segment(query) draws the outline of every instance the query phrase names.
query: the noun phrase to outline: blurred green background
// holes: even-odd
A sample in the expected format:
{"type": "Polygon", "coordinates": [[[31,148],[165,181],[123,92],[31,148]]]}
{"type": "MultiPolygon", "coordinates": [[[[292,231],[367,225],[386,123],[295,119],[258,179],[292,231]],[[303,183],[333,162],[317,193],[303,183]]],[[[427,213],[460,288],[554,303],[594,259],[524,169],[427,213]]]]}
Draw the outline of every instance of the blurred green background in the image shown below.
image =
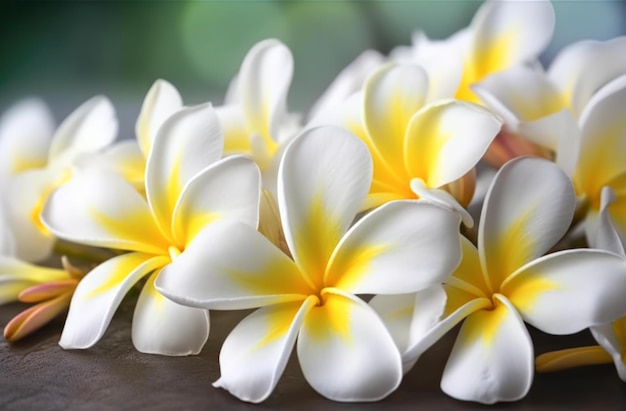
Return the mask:
{"type": "MultiPolygon", "coordinates": [[[[477,1],[213,1],[45,1],[5,1],[0,2],[0,112],[18,99],[29,96],[42,96],[51,106],[58,122],[83,101],[96,94],[105,94],[111,98],[119,113],[122,137],[132,137],[134,123],[144,95],[157,77],[167,79],[179,88],[187,105],[210,100],[219,105],[228,84],[249,48],[258,41],[268,37],[277,37],[291,47],[295,60],[295,73],[288,104],[291,110],[306,110],[339,71],[365,49],[374,48],[386,53],[396,45],[409,44],[412,31],[421,29],[431,38],[445,38],[468,24],[481,2],[477,1]]],[[[626,1],[554,1],[557,23],[554,39],[542,58],[545,64],[566,44],[586,38],[603,40],[626,34],[626,1]]]]}

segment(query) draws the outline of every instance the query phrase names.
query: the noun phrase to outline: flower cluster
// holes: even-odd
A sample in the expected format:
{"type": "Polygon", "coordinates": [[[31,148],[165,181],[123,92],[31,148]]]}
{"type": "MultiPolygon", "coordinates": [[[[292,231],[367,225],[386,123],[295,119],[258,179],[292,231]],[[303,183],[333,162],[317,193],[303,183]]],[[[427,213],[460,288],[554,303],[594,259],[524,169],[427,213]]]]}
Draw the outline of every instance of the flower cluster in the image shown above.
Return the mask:
{"type": "Polygon", "coordinates": [[[420,366],[419,356],[456,325],[463,323],[442,376],[441,389],[453,398],[484,403],[522,399],[530,389],[535,369],[547,371],[598,362],[615,362],[619,377],[626,381],[626,251],[626,55],[626,37],[604,42],[584,41],[565,47],[546,70],[536,59],[553,36],[554,14],[550,2],[486,1],[468,27],[446,40],[434,41],[417,32],[411,46],[394,49],[387,57],[369,50],[344,69],[307,114],[288,112],[286,102],[294,64],[290,50],[278,40],[262,40],[248,52],[223,105],[185,106],[177,89],[165,80],[157,80],[146,95],[136,126],[136,140],[115,141],[118,127],[113,106],[104,96],[88,100],[55,129],[47,107],[37,100],[25,100],[10,108],[0,119],[0,304],[16,300],[35,304],[5,326],[5,339],[18,340],[68,309],[59,344],[66,349],[86,349],[100,341],[121,301],[132,288],[140,289],[132,323],[132,343],[140,352],[167,355],[199,354],[209,337],[209,310],[257,309],[243,319],[223,342],[220,356],[221,378],[214,383],[244,401],[261,402],[271,395],[294,348],[305,379],[319,394],[336,401],[378,401],[396,390],[407,370],[420,366]],[[571,334],[590,328],[599,345],[536,355],[526,323],[549,334],[571,334]]]}

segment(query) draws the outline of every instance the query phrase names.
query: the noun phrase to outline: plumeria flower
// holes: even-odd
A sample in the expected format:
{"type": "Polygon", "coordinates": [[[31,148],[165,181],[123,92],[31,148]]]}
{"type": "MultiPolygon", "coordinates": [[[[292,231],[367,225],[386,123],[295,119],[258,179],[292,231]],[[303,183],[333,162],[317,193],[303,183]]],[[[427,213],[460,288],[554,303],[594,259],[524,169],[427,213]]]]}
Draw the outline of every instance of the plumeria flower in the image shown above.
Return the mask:
{"type": "Polygon", "coordinates": [[[293,58],[290,50],[282,43],[275,39],[267,39],[256,44],[245,57],[232,88],[234,96],[229,97],[227,105],[217,108],[217,114],[224,129],[225,147],[225,154],[234,154],[238,153],[250,155],[266,175],[264,185],[273,190],[275,186],[275,172],[285,145],[299,130],[294,117],[289,115],[286,106],[286,100],[293,73],[293,58]]]}
{"type": "Polygon", "coordinates": [[[259,229],[279,246],[282,235],[279,222],[271,212],[275,202],[277,172],[281,156],[287,144],[296,134],[300,127],[298,117],[287,112],[286,101],[293,74],[293,57],[289,48],[276,39],[267,39],[256,44],[245,57],[238,74],[231,84],[224,106],[215,109],[224,131],[224,150],[226,155],[235,154],[249,155],[262,170],[264,192],[261,198],[261,211],[259,229]]]}
{"type": "Polygon", "coordinates": [[[135,131],[136,139],[130,139],[118,142],[112,146],[95,155],[82,157],[79,165],[80,169],[93,168],[98,168],[117,172],[134,185],[138,191],[143,192],[145,185],[144,180],[146,161],[159,128],[170,116],[184,107],[181,95],[174,85],[160,78],[154,82],[145,97],[135,125],[135,131]]]}
{"type": "MultiPolygon", "coordinates": [[[[573,348],[544,353],[536,358],[536,367],[539,372],[551,372],[579,366],[595,364],[613,363],[621,380],[626,382],[626,364],[623,359],[626,352],[626,315],[613,322],[591,327],[591,332],[599,345],[573,348]]],[[[609,207],[615,200],[615,195],[610,187],[605,187],[602,192],[601,199],[601,207],[598,219],[597,237],[594,242],[598,248],[607,250],[626,257],[623,240],[613,226],[609,212],[609,207]]]]}
{"type": "Polygon", "coordinates": [[[174,355],[185,355],[199,352],[208,337],[209,319],[207,310],[185,307],[164,298],[153,286],[160,272],[178,258],[188,255],[203,255],[207,250],[192,246],[203,229],[218,220],[232,218],[257,227],[260,180],[259,171],[251,160],[237,156],[220,160],[223,148],[223,137],[212,107],[208,104],[180,110],[168,118],[160,127],[151,146],[145,173],[145,198],[119,175],[98,170],[83,173],[58,189],[52,194],[43,212],[43,221],[55,235],[81,244],[131,251],[105,261],[88,273],[76,288],[60,342],[63,348],[88,348],[101,338],[124,295],[142,278],[149,275],[136,305],[132,328],[132,341],[140,352],[174,355]]]}
{"type": "Polygon", "coordinates": [[[163,271],[156,284],[165,295],[182,304],[213,309],[234,309],[259,308],[243,320],[226,339],[220,353],[221,377],[214,385],[225,389],[242,400],[259,403],[271,394],[297,341],[297,355],[305,378],[316,391],[328,398],[339,401],[374,401],[385,397],[399,385],[402,374],[400,355],[379,317],[357,294],[385,293],[394,294],[422,288],[441,281],[455,268],[460,258],[459,229],[459,214],[426,202],[402,201],[388,204],[367,215],[350,227],[371,185],[372,166],[367,147],[355,137],[340,128],[320,127],[305,131],[288,146],[280,166],[278,186],[278,205],[291,258],[250,227],[237,222],[219,222],[203,232],[192,246],[205,252],[200,260],[193,254],[182,256],[163,271]],[[205,268],[213,275],[200,275],[205,268]]]}
{"type": "Polygon", "coordinates": [[[524,321],[548,334],[571,334],[589,327],[614,321],[626,312],[626,260],[618,255],[600,250],[582,249],[561,251],[543,256],[567,231],[574,213],[575,197],[569,178],[555,165],[542,159],[522,158],[509,162],[499,170],[485,200],[478,233],[478,248],[468,241],[463,241],[463,261],[442,288],[435,287],[395,301],[385,296],[376,296],[372,302],[405,346],[403,360],[407,368],[431,345],[458,323],[463,323],[443,373],[441,384],[443,391],[457,399],[489,403],[518,400],[526,395],[532,383],[534,371],[533,345],[524,321]],[[402,336],[397,322],[389,313],[403,309],[409,310],[408,323],[404,324],[409,333],[402,336]]]}
{"type": "MultiPolygon", "coordinates": [[[[585,217],[585,229],[588,242],[593,245],[602,188],[609,185],[615,192],[617,201],[608,208],[620,236],[626,235],[626,214],[620,211],[624,199],[626,176],[625,140],[623,136],[626,129],[620,110],[626,102],[626,74],[619,77],[602,86],[604,81],[608,81],[615,72],[611,70],[593,70],[589,67],[578,68],[574,67],[572,77],[583,76],[577,81],[573,81],[569,91],[570,99],[566,100],[565,91],[556,86],[556,82],[533,70],[520,68],[486,80],[476,88],[490,105],[504,117],[509,129],[537,143],[541,143],[555,154],[555,161],[572,178],[580,204],[580,214],[585,217]],[[581,114],[576,113],[583,106],[581,114]],[[601,87],[598,92],[593,87],[601,87]]],[[[558,67],[582,55],[611,62],[609,50],[622,57],[614,63],[626,73],[626,58],[622,58],[626,50],[626,37],[606,43],[582,43],[571,49],[556,63],[558,67]]],[[[562,73],[561,69],[554,72],[562,73]]]]}
{"type": "Polygon", "coordinates": [[[498,167],[511,158],[522,155],[533,155],[556,159],[559,164],[562,156],[577,140],[571,136],[578,133],[576,124],[593,94],[609,82],[626,73],[626,36],[605,42],[593,41],[581,41],[568,46],[557,55],[546,72],[537,67],[518,66],[490,76],[471,87],[486,105],[502,116],[505,121],[505,128],[500,136],[501,144],[494,144],[488,152],[490,162],[498,167]]]}
{"type": "Polygon", "coordinates": [[[601,207],[602,189],[609,186],[615,194],[615,200],[606,209],[617,231],[622,238],[626,238],[626,215],[623,208],[626,197],[626,140],[624,136],[626,132],[626,124],[621,109],[626,103],[626,74],[611,82],[595,94],[586,106],[579,120],[580,134],[573,136],[579,138],[568,148],[563,143],[564,158],[568,160],[562,163],[562,167],[571,175],[581,205],[580,209],[585,218],[584,224],[587,240],[591,246],[596,246],[594,239],[597,238],[598,217],[601,207]]]}
{"type": "Polygon", "coordinates": [[[3,119],[0,128],[0,149],[5,187],[4,192],[7,217],[14,237],[15,257],[27,261],[39,261],[50,255],[55,241],[54,237],[40,222],[40,212],[51,191],[71,178],[74,166],[81,156],[100,151],[107,146],[115,139],[117,131],[117,122],[113,108],[108,99],[100,96],[87,101],[72,113],[52,135],[49,113],[38,101],[26,101],[13,108],[3,119]]]}
{"type": "Polygon", "coordinates": [[[501,121],[481,106],[452,99],[439,99],[439,94],[431,95],[431,82],[425,70],[419,66],[388,64],[375,71],[367,80],[362,95],[357,95],[347,101],[343,112],[339,114],[339,119],[318,119],[317,122],[338,122],[360,137],[368,145],[374,161],[374,174],[371,189],[363,208],[368,209],[395,200],[420,198],[425,197],[450,206],[464,215],[467,224],[471,226],[471,219],[457,202],[468,204],[473,194],[473,169],[500,128],[501,121]],[[442,189],[446,188],[454,197],[442,189]],[[465,179],[459,182],[466,175],[465,179]]]}
{"type": "Polygon", "coordinates": [[[23,311],[15,317],[4,328],[4,338],[9,341],[16,341],[29,335],[66,311],[76,287],[84,275],[84,272],[71,265],[66,257],[62,259],[64,269],[44,268],[0,257],[0,266],[4,272],[10,266],[14,271],[10,273],[15,277],[17,273],[21,274],[22,279],[26,281],[38,281],[38,283],[23,289],[16,298],[23,303],[36,303],[35,305],[23,311]]]}
{"type": "Polygon", "coordinates": [[[527,1],[502,1],[490,0],[483,3],[476,13],[469,27],[454,35],[451,40],[459,45],[464,61],[463,76],[455,97],[461,99],[479,103],[478,99],[469,86],[478,82],[487,76],[521,64],[532,64],[536,62],[539,55],[549,43],[553,34],[555,21],[553,8],[549,0],[527,1]]]}

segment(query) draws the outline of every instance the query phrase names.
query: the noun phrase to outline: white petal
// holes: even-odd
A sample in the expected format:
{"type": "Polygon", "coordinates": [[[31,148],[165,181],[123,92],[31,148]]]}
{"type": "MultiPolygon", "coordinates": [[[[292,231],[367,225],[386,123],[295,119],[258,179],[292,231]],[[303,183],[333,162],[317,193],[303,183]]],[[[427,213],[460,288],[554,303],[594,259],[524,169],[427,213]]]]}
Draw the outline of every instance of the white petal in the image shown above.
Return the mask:
{"type": "Polygon", "coordinates": [[[532,341],[520,316],[506,299],[496,294],[498,304],[494,310],[480,310],[470,315],[465,321],[460,331],[443,373],[441,387],[444,392],[456,399],[491,404],[500,401],[514,401],[523,398],[531,387],[534,371],[534,358],[532,341]]]}
{"type": "Polygon", "coordinates": [[[11,231],[13,240],[13,255],[23,260],[32,262],[45,260],[51,254],[56,238],[44,226],[41,221],[41,209],[47,196],[54,184],[55,176],[44,169],[32,169],[19,174],[8,181],[4,188],[6,190],[5,207],[7,228],[11,231]]]}
{"type": "Polygon", "coordinates": [[[416,334],[410,336],[410,344],[402,354],[403,367],[406,372],[412,367],[422,354],[468,316],[477,311],[491,308],[492,304],[490,300],[485,298],[474,298],[458,306],[459,301],[454,300],[454,296],[447,293],[447,300],[441,296],[441,290],[435,286],[418,292],[416,297],[420,297],[420,302],[415,304],[413,315],[412,324],[419,324],[416,334]],[[441,314],[445,317],[433,324],[432,321],[436,316],[441,314]],[[441,313],[441,304],[446,302],[446,312],[441,313]]]}
{"type": "Polygon", "coordinates": [[[253,161],[246,157],[232,156],[215,163],[199,173],[185,187],[175,208],[172,223],[172,231],[177,244],[189,244],[193,239],[206,225],[219,219],[233,219],[243,222],[257,228],[261,178],[259,170],[253,161]]]}
{"type": "Polygon", "coordinates": [[[165,80],[159,79],[154,82],[147,94],[143,102],[135,127],[136,136],[143,155],[147,158],[156,135],[163,122],[183,106],[182,99],[177,89],[171,84],[165,80]]]}
{"type": "Polygon", "coordinates": [[[161,272],[156,281],[156,288],[169,298],[183,305],[215,309],[239,309],[259,307],[265,305],[297,300],[301,301],[315,291],[309,287],[291,259],[250,226],[237,221],[221,220],[210,225],[198,234],[181,255],[177,258],[161,272]]]}
{"type": "Polygon", "coordinates": [[[463,57],[461,51],[458,46],[456,39],[452,38],[444,40],[431,40],[422,32],[413,32],[412,39],[414,55],[410,62],[419,65],[424,68],[428,76],[429,82],[427,102],[433,102],[441,99],[453,97],[457,89],[462,78],[463,70],[463,57]]]}
{"type": "Polygon", "coordinates": [[[266,399],[272,392],[282,374],[293,347],[304,317],[318,299],[312,296],[303,302],[294,302],[275,305],[261,308],[249,315],[237,325],[225,340],[220,353],[220,364],[221,378],[213,384],[216,387],[224,388],[232,394],[242,400],[257,403],[266,399]]]}
{"type": "Polygon", "coordinates": [[[239,105],[215,107],[215,113],[218,119],[224,135],[224,155],[237,154],[252,154],[251,139],[251,131],[246,121],[245,114],[239,105]]]}
{"type": "Polygon", "coordinates": [[[370,306],[361,300],[348,294],[344,294],[335,289],[326,289],[322,296],[325,301],[321,306],[314,307],[306,316],[297,344],[298,358],[305,378],[316,391],[327,398],[337,401],[377,401],[387,396],[396,389],[402,379],[402,370],[400,356],[394,342],[380,319],[370,306]]]}
{"type": "Polygon", "coordinates": [[[463,223],[466,227],[471,228],[474,226],[473,218],[466,209],[461,206],[457,200],[448,192],[441,189],[427,187],[421,178],[413,178],[410,182],[411,191],[416,194],[421,201],[433,204],[456,213],[461,219],[463,223]]]}
{"type": "Polygon", "coordinates": [[[97,343],[106,330],[115,311],[130,288],[143,276],[167,263],[168,259],[164,257],[154,257],[148,254],[136,253],[128,253],[113,258],[104,262],[88,273],[80,282],[74,293],[59,345],[66,349],[75,349],[88,348],[97,343]]]}
{"type": "Polygon", "coordinates": [[[501,168],[495,178],[486,197],[482,212],[478,238],[478,247],[483,270],[492,283],[491,288],[496,289],[506,277],[528,262],[544,254],[565,234],[571,222],[575,206],[575,197],[572,185],[568,177],[554,164],[545,160],[527,157],[510,161],[501,168]]]}
{"type": "Polygon", "coordinates": [[[242,64],[238,77],[238,84],[240,95],[240,100],[251,129],[262,136],[267,143],[278,140],[278,126],[283,121],[286,114],[286,100],[293,73],[293,58],[289,49],[282,43],[274,38],[258,42],[247,54],[242,64]]]}
{"type": "MultiPolygon", "coordinates": [[[[393,166],[396,173],[404,170],[397,166],[402,164],[405,145],[405,137],[407,126],[413,115],[424,105],[428,91],[428,78],[426,72],[421,67],[412,65],[399,65],[389,64],[382,67],[369,77],[364,87],[364,119],[368,134],[376,150],[388,165],[393,166]]],[[[397,176],[402,179],[403,175],[397,176]]]]}
{"type": "Polygon", "coordinates": [[[415,293],[395,295],[377,295],[370,300],[369,304],[378,314],[390,333],[401,353],[421,342],[428,333],[440,320],[444,312],[446,301],[446,295],[444,289],[439,284],[415,293]]]}
{"type": "Polygon", "coordinates": [[[608,207],[615,201],[615,193],[610,187],[606,186],[602,189],[601,196],[601,203],[599,215],[596,222],[595,234],[591,236],[587,235],[590,240],[590,247],[597,248],[609,251],[622,255],[626,255],[624,244],[612,221],[608,207]]]}
{"type": "Polygon", "coordinates": [[[590,330],[594,338],[600,345],[613,359],[614,364],[621,380],[626,382],[626,364],[624,361],[622,354],[623,346],[626,342],[621,340],[624,336],[623,332],[626,325],[626,318],[623,317],[613,324],[605,324],[603,325],[590,327],[590,330]],[[618,330],[621,332],[619,335],[615,332],[618,330]]]}
{"type": "Polygon", "coordinates": [[[49,109],[42,100],[31,98],[18,102],[5,111],[0,119],[0,182],[9,175],[24,171],[28,169],[43,167],[47,162],[48,150],[54,126],[54,121],[49,109]]]}
{"type": "Polygon", "coordinates": [[[354,294],[400,294],[416,291],[441,282],[453,272],[461,258],[461,250],[459,229],[460,217],[455,213],[434,205],[411,200],[388,203],[362,218],[343,238],[329,262],[324,282],[326,286],[336,287],[354,294]]]}
{"type": "Polygon", "coordinates": [[[78,172],[92,168],[98,168],[113,171],[121,175],[136,188],[140,193],[145,187],[144,181],[145,169],[145,159],[136,140],[122,140],[106,148],[99,153],[81,156],[76,162],[74,170],[78,172]]]}
{"type": "Polygon", "coordinates": [[[52,193],[42,212],[42,221],[56,236],[75,242],[102,247],[146,252],[159,254],[167,250],[170,245],[159,232],[144,198],[127,182],[120,175],[97,170],[89,170],[76,176],[52,193]]]}
{"type": "Polygon", "coordinates": [[[485,2],[477,12],[471,23],[474,36],[473,41],[473,55],[478,65],[491,68],[490,72],[495,72],[522,62],[528,62],[537,58],[550,41],[553,33],[555,20],[553,8],[549,1],[493,1],[485,2]]]}
{"type": "Polygon", "coordinates": [[[530,263],[511,276],[501,287],[502,291],[521,313],[525,321],[545,332],[552,334],[571,334],[594,325],[608,323],[626,314],[626,301],[623,297],[626,293],[626,259],[622,256],[600,250],[580,249],[578,250],[567,250],[551,254],[530,263]]]}
{"type": "MultiPolygon", "coordinates": [[[[515,126],[520,121],[525,122],[532,121],[559,111],[564,107],[564,101],[556,88],[542,71],[526,66],[516,66],[505,71],[491,75],[472,87],[475,93],[480,96],[483,101],[506,120],[507,124],[515,126]]],[[[544,144],[544,146],[556,149],[556,141],[552,144],[544,144]]]]}
{"type": "Polygon", "coordinates": [[[604,42],[589,40],[579,41],[564,48],[554,59],[549,69],[548,74],[552,82],[557,85],[570,105],[576,116],[580,115],[593,94],[603,86],[626,72],[626,37],[620,37],[604,42]]]}
{"type": "Polygon", "coordinates": [[[96,96],[81,105],[61,123],[54,135],[51,142],[49,157],[49,162],[56,162],[60,164],[71,164],[79,155],[98,151],[112,143],[117,134],[118,124],[114,109],[110,101],[105,96],[96,96]]]}
{"type": "Polygon", "coordinates": [[[301,271],[309,275],[314,283],[321,284],[322,278],[328,259],[342,236],[347,230],[364,200],[370,188],[372,172],[372,161],[367,148],[358,138],[341,129],[329,126],[311,129],[304,132],[291,143],[285,153],[280,167],[277,197],[287,243],[292,254],[301,271]]]}
{"type": "Polygon", "coordinates": [[[594,95],[581,115],[580,122],[582,129],[582,137],[580,149],[580,156],[574,178],[578,189],[587,194],[590,199],[599,198],[602,187],[608,184],[610,180],[626,172],[626,118],[620,109],[626,104],[626,74],[609,83],[594,95]]]}
{"type": "Polygon", "coordinates": [[[175,206],[186,184],[202,170],[219,159],[223,150],[223,135],[212,105],[208,104],[182,109],[170,116],[159,129],[153,142],[152,149],[147,161],[145,181],[146,185],[146,195],[152,211],[160,227],[166,236],[170,235],[172,215],[175,206]]]}
{"type": "Polygon", "coordinates": [[[353,61],[341,71],[338,75],[312,106],[307,116],[310,119],[322,115],[327,111],[332,110],[336,110],[338,105],[342,103],[352,94],[360,90],[367,77],[378,67],[384,63],[385,57],[379,52],[372,49],[368,49],[363,52],[353,61]]]}
{"type": "Polygon", "coordinates": [[[405,351],[410,344],[410,327],[413,316],[415,301],[416,303],[415,293],[408,294],[386,295],[376,295],[368,303],[376,312],[382,320],[395,343],[401,353],[405,351]]]}
{"type": "Polygon", "coordinates": [[[15,256],[16,250],[15,238],[12,232],[12,228],[10,225],[7,214],[4,195],[0,194],[0,256],[15,256]]]}
{"type": "Polygon", "coordinates": [[[209,336],[209,314],[207,310],[179,305],[160,294],[154,287],[154,280],[158,275],[158,271],[148,279],[141,292],[135,308],[132,325],[132,338],[135,348],[139,351],[145,353],[179,356],[197,354],[201,351],[209,336]]]}
{"type": "Polygon", "coordinates": [[[421,178],[429,188],[438,188],[461,177],[471,170],[478,162],[501,127],[501,121],[490,112],[478,105],[455,100],[444,100],[428,105],[413,116],[406,131],[406,140],[404,150],[404,162],[410,176],[414,178],[421,178]]]}

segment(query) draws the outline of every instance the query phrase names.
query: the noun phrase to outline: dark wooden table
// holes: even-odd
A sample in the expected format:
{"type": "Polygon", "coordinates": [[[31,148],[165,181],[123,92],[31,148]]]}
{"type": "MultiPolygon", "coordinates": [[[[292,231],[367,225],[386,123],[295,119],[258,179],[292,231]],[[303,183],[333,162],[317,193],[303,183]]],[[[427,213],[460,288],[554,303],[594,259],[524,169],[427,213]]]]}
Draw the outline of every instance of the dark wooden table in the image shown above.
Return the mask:
{"type": "MultiPolygon", "coordinates": [[[[326,400],[311,389],[304,380],[296,360],[292,358],[273,395],[259,406],[241,402],[224,391],[210,386],[219,376],[218,356],[221,343],[230,330],[244,316],[244,312],[211,312],[212,328],[209,341],[200,355],[188,357],[170,357],[142,354],[134,350],[130,338],[130,325],[134,303],[125,300],[101,342],[89,350],[64,351],[57,344],[62,324],[61,319],[23,341],[11,344],[0,337],[0,410],[58,410],[77,409],[100,410],[134,410],[139,409],[162,410],[248,410],[283,409],[366,410],[499,409],[503,408],[520,410],[565,409],[611,410],[626,409],[626,385],[620,381],[612,365],[593,366],[560,373],[537,375],[529,395],[522,401],[489,407],[453,400],[440,391],[439,383],[444,364],[453,343],[454,333],[447,336],[424,355],[414,369],[410,371],[397,391],[381,402],[370,404],[343,404],[326,400]]],[[[566,337],[552,337],[531,329],[537,352],[592,343],[588,332],[566,337]]],[[[25,307],[19,303],[0,307],[0,325],[4,324],[25,307]]]]}

